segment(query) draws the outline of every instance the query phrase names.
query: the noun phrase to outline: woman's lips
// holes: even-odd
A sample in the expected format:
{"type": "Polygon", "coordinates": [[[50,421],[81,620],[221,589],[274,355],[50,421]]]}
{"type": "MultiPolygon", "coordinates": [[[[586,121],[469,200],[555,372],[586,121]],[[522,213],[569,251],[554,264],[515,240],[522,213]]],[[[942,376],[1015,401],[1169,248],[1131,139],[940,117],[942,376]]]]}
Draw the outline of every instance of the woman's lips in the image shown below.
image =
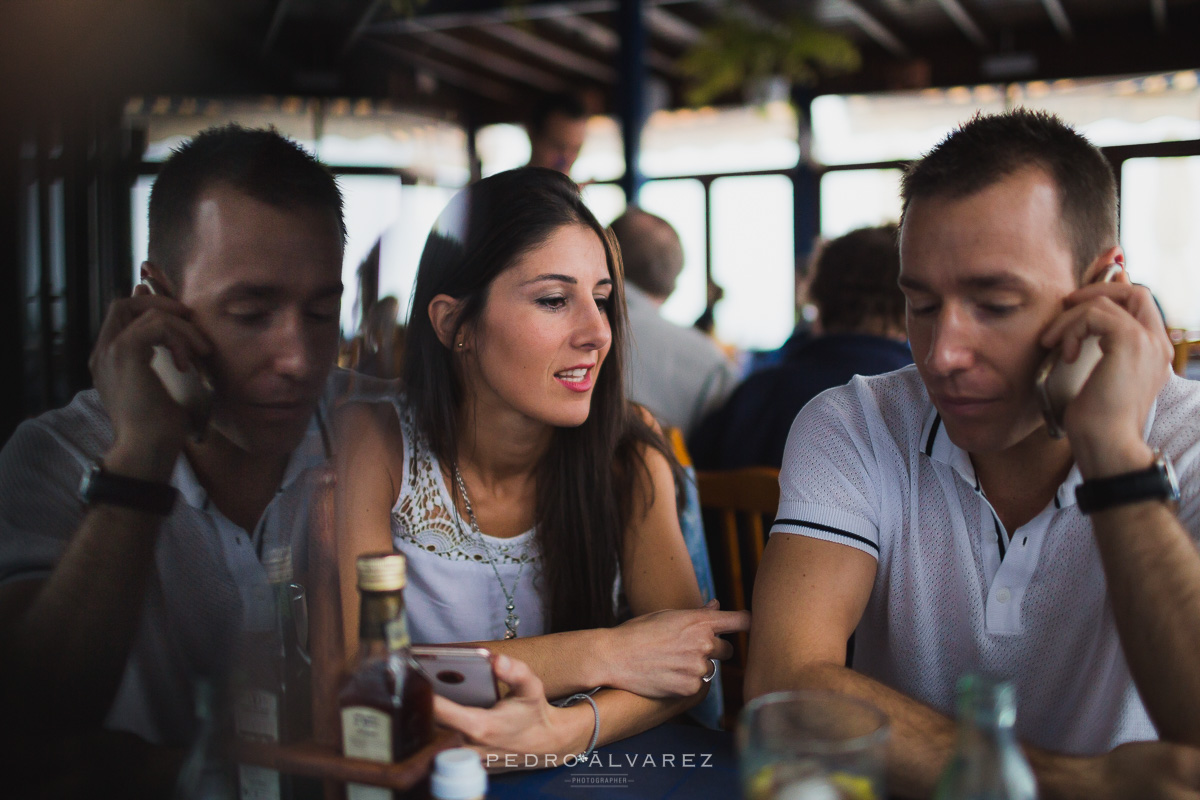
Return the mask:
{"type": "Polygon", "coordinates": [[[554,377],[563,386],[571,391],[581,393],[590,390],[594,384],[593,367],[576,367],[555,373],[554,377]]]}

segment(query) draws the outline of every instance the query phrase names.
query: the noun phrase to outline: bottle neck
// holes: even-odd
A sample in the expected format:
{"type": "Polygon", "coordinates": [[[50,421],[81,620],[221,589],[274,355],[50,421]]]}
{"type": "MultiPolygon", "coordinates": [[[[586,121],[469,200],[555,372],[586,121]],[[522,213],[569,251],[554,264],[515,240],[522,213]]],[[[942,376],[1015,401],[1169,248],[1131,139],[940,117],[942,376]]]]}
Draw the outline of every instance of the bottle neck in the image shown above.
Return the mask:
{"type": "Polygon", "coordinates": [[[1009,684],[979,681],[960,689],[960,695],[958,700],[959,738],[964,741],[1007,743],[1015,741],[1014,728],[1016,713],[1014,692],[1009,684]]]}
{"type": "Polygon", "coordinates": [[[402,589],[386,592],[361,591],[359,636],[360,642],[360,660],[408,650],[411,644],[402,589]]]}

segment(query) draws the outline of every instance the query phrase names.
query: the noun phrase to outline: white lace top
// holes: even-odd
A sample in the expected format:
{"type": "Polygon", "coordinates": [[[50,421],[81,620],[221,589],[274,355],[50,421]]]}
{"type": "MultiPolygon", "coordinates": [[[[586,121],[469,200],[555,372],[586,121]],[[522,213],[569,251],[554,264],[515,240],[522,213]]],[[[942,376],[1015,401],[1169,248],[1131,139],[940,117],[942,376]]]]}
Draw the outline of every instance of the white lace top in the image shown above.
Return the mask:
{"type": "Polygon", "coordinates": [[[408,584],[404,593],[413,643],[424,644],[498,640],[503,638],[506,598],[497,579],[496,571],[512,595],[519,620],[518,636],[527,637],[547,633],[540,588],[541,558],[533,529],[508,539],[476,534],[456,510],[439,463],[419,430],[402,396],[395,401],[404,443],[404,479],[390,516],[394,547],[408,559],[408,584]]]}

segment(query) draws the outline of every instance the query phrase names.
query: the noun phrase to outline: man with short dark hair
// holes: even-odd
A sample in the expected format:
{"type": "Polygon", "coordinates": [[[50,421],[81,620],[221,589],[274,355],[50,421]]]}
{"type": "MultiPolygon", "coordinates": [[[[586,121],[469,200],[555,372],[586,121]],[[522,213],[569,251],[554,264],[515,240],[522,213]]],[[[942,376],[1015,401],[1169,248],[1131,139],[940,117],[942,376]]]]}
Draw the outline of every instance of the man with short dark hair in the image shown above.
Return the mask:
{"type": "Polygon", "coordinates": [[[785,688],[822,687],[870,701],[890,717],[889,790],[904,796],[927,796],[954,746],[954,688],[964,672],[988,672],[1014,683],[1018,700],[1016,729],[1039,780],[1039,797],[1196,797],[1200,774],[1200,677],[1192,664],[1200,646],[1200,492],[1200,388],[1170,374],[1171,347],[1150,294],[1120,273],[1112,283],[1096,282],[1124,260],[1116,235],[1115,180],[1100,151],[1052,116],[1022,110],[970,120],[914,165],[904,179],[900,275],[915,366],[831,390],[809,404],[797,418],[785,452],[779,512],[756,579],[747,696],[785,688]],[[1042,360],[1055,351],[1068,366],[1079,359],[1089,337],[1097,337],[1100,359],[1079,393],[1054,420],[1066,438],[1051,437],[1035,385],[1042,360]],[[1174,461],[1186,490],[1177,516],[1171,503],[1179,493],[1168,463],[1174,461]],[[850,634],[856,635],[852,670],[843,666],[850,634]]]}
{"type": "Polygon", "coordinates": [[[588,115],[581,97],[571,93],[556,93],[544,96],[535,106],[526,125],[532,152],[527,166],[550,168],[568,175],[579,155],[585,140],[588,115]]]}
{"type": "Polygon", "coordinates": [[[630,399],[647,407],[664,425],[680,429],[684,436],[689,435],[696,423],[725,400],[737,385],[737,369],[709,337],[692,328],[677,325],[660,316],[660,308],[673,291],[683,265],[683,250],[678,234],[666,220],[632,206],[611,224],[611,228],[620,246],[626,281],[626,298],[631,335],[627,386],[630,399]]]}
{"type": "Polygon", "coordinates": [[[785,354],[784,363],[749,375],[720,409],[707,417],[688,440],[689,452],[697,469],[733,469],[751,466],[781,467],[787,435],[796,416],[805,404],[824,390],[844,384],[856,375],[876,375],[912,364],[904,323],[904,299],[897,284],[899,265],[896,225],[857,229],[825,244],[817,256],[807,294],[819,312],[811,338],[785,354]]]}
{"type": "Polygon", "coordinates": [[[110,307],[90,361],[96,388],[79,394],[69,405],[22,424],[0,454],[0,690],[6,721],[32,736],[59,736],[105,729],[130,732],[153,744],[180,746],[189,742],[194,726],[193,682],[201,678],[221,681],[233,639],[241,623],[263,613],[270,596],[261,556],[274,545],[303,544],[311,477],[328,456],[321,412],[338,343],[344,229],[340,193],[330,172],[300,148],[274,132],[230,127],[206,131],[178,149],[162,167],[150,198],[150,258],[140,266],[144,285],[110,307]],[[197,416],[174,401],[151,363],[157,357],[185,372],[202,364],[214,387],[210,415],[189,435],[197,416]]]}

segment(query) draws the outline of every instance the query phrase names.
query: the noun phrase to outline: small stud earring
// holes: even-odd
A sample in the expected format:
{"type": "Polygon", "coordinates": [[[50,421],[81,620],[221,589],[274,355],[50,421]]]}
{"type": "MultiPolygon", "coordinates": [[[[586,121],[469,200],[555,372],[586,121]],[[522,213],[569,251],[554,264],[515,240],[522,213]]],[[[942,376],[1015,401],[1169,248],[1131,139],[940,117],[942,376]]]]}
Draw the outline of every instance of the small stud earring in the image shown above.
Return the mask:
{"type": "Polygon", "coordinates": [[[463,349],[464,347],[464,341],[460,339],[457,343],[457,348],[459,349],[463,349]]]}

